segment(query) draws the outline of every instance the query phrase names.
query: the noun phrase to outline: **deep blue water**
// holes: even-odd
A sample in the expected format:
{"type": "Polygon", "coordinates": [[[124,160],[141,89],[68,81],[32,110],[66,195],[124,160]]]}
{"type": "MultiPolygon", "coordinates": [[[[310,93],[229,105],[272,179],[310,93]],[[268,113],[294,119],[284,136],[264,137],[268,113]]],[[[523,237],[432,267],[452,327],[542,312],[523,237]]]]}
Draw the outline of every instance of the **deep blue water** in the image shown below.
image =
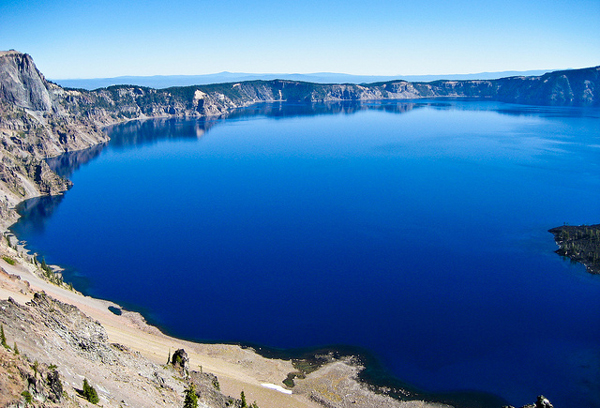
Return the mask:
{"type": "Polygon", "coordinates": [[[88,294],[112,300],[141,312],[173,335],[205,341],[241,341],[281,348],[343,344],[367,348],[397,377],[430,391],[476,390],[496,394],[517,407],[532,402],[543,393],[559,408],[597,407],[600,390],[600,278],[557,256],[550,228],[567,223],[574,225],[600,222],[600,111],[568,108],[543,108],[479,102],[423,102],[319,106],[259,106],[222,120],[163,120],[129,123],[108,129],[113,141],[84,154],[74,154],[52,164],[68,174],[76,185],[62,198],[29,203],[23,219],[13,230],[47,261],[69,267],[65,277],[88,294]]]}

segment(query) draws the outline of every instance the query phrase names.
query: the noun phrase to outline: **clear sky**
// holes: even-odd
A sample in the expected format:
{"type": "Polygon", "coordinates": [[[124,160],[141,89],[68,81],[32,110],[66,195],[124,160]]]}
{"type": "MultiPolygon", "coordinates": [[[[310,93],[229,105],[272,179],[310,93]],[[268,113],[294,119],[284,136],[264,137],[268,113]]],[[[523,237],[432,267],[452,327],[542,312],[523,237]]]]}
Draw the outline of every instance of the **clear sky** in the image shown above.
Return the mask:
{"type": "Polygon", "coordinates": [[[600,65],[600,0],[368,0],[135,0],[0,0],[0,50],[14,49],[30,54],[46,77],[55,79],[107,77],[126,75],[189,75],[214,73],[222,71],[261,73],[296,73],[333,72],[353,74],[390,75],[453,74],[514,70],[578,68],[600,65]]]}

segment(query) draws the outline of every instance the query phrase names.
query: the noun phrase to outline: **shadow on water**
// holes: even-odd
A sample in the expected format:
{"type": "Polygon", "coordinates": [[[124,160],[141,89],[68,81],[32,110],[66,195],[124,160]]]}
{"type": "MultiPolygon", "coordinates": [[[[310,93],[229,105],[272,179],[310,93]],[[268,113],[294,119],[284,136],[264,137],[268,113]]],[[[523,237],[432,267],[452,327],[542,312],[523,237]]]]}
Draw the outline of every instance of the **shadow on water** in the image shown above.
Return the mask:
{"type": "Polygon", "coordinates": [[[67,177],[80,166],[97,157],[106,146],[117,149],[156,143],[160,141],[168,140],[199,139],[211,130],[215,126],[226,121],[263,117],[275,119],[282,119],[326,115],[350,115],[369,110],[374,110],[394,114],[402,114],[417,109],[427,107],[438,110],[490,110],[489,106],[480,103],[470,104],[457,104],[453,98],[443,100],[391,101],[384,100],[331,102],[323,103],[290,103],[286,102],[260,103],[254,104],[247,107],[236,109],[225,115],[195,119],[183,118],[164,118],[140,120],[135,120],[109,127],[105,130],[111,139],[109,143],[93,147],[84,151],[68,153],[48,161],[51,166],[59,175],[67,177]]]}
{"type": "Polygon", "coordinates": [[[48,196],[36,197],[19,203],[16,208],[21,217],[16,225],[10,228],[13,230],[15,226],[17,231],[12,231],[16,234],[28,235],[29,231],[39,233],[44,232],[46,219],[49,219],[60,204],[64,198],[63,194],[55,196],[48,196]]]}
{"type": "MultiPolygon", "coordinates": [[[[111,139],[109,143],[100,144],[85,150],[70,152],[46,160],[52,170],[62,177],[69,178],[76,170],[99,156],[106,147],[119,149],[151,144],[166,140],[200,139],[215,126],[226,121],[247,119],[253,117],[261,117],[281,119],[326,115],[350,115],[369,110],[375,110],[395,114],[400,114],[426,107],[437,110],[490,110],[490,105],[476,101],[472,104],[458,103],[466,101],[449,98],[440,100],[394,101],[377,100],[371,101],[352,101],[321,103],[289,103],[285,102],[267,103],[259,103],[232,111],[226,115],[196,119],[176,118],[163,118],[131,121],[106,128],[107,133],[111,139]]],[[[554,109],[550,107],[539,107],[535,106],[514,108],[508,104],[501,104],[493,109],[498,113],[511,116],[540,116],[557,117],[566,115],[565,109],[554,109]]],[[[597,117],[597,111],[574,109],[571,115],[597,117]]]]}
{"type": "Polygon", "coordinates": [[[52,171],[53,171],[61,177],[68,178],[77,170],[82,166],[97,158],[106,147],[108,143],[103,143],[84,150],[68,152],[56,157],[45,159],[52,171]]]}

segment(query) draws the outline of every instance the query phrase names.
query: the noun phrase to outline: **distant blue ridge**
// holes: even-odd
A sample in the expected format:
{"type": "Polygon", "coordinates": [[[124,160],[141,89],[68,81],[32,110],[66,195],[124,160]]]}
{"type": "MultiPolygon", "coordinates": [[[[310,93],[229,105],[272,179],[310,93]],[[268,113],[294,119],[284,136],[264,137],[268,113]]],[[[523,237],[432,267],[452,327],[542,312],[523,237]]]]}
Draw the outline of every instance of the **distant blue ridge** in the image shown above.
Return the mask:
{"type": "Polygon", "coordinates": [[[551,70],[532,70],[528,71],[516,71],[486,72],[470,74],[430,75],[409,75],[387,76],[354,75],[348,74],[323,72],[306,74],[270,74],[234,73],[225,71],[220,73],[199,75],[170,75],[140,76],[122,76],[110,78],[70,79],[52,79],[50,80],[64,87],[86,89],[90,90],[107,87],[113,85],[132,85],[145,86],[159,89],[177,86],[185,86],[258,80],[272,80],[279,79],[317,83],[350,83],[355,84],[381,82],[396,80],[403,80],[411,82],[429,82],[439,80],[488,80],[514,76],[535,76],[542,75],[551,70]]]}

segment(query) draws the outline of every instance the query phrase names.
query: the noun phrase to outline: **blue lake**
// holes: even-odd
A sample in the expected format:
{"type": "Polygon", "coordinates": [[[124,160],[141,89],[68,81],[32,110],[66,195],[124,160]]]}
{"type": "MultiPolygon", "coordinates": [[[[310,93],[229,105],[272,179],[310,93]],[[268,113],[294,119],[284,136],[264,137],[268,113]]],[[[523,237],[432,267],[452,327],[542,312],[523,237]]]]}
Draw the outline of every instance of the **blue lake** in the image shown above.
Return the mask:
{"type": "Polygon", "coordinates": [[[170,334],[195,340],[251,343],[276,348],[316,347],[335,344],[355,346],[369,350],[387,370],[405,381],[430,392],[479,391],[497,395],[516,407],[532,402],[542,393],[560,408],[598,407],[600,392],[600,278],[557,256],[550,227],[600,222],[600,111],[594,110],[521,106],[488,102],[426,101],[308,106],[300,105],[259,105],[218,120],[158,120],[128,123],[110,128],[111,143],[50,162],[76,185],[61,198],[28,201],[21,209],[24,217],[12,230],[48,262],[68,267],[65,278],[87,294],[111,300],[138,311],[170,334]]]}

